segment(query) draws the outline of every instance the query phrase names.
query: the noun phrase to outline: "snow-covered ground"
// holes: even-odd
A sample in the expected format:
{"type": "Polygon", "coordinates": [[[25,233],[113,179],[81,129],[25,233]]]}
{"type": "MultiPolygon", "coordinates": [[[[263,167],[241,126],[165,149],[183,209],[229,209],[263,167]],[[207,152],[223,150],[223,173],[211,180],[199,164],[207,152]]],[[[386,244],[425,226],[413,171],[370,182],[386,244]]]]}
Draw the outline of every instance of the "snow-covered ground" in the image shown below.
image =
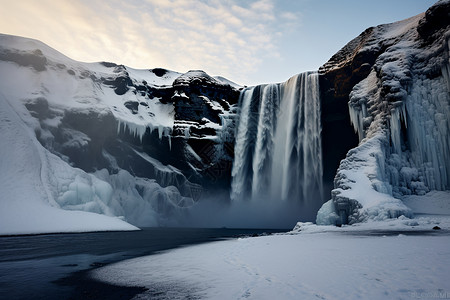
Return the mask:
{"type": "Polygon", "coordinates": [[[339,227],[308,224],[298,224],[295,230],[288,234],[235,239],[177,249],[154,255],[132,259],[98,269],[92,272],[92,278],[123,286],[139,286],[148,288],[148,292],[138,295],[134,299],[244,299],[429,299],[450,298],[450,288],[448,284],[450,277],[450,219],[448,199],[449,192],[434,192],[431,199],[442,199],[424,205],[428,199],[413,196],[406,200],[417,215],[422,214],[418,219],[399,218],[388,221],[363,223],[339,227]],[[433,226],[439,226],[442,230],[433,230],[433,226]]]}
{"type": "Polygon", "coordinates": [[[238,239],[178,249],[157,255],[134,259],[99,269],[92,276],[114,284],[147,287],[149,291],[134,298],[137,299],[194,299],[200,298],[211,299],[407,299],[417,298],[428,293],[445,293],[450,296],[448,288],[450,255],[450,236],[407,236],[403,235],[383,236],[365,236],[327,233],[314,234],[285,235],[238,239]]]}

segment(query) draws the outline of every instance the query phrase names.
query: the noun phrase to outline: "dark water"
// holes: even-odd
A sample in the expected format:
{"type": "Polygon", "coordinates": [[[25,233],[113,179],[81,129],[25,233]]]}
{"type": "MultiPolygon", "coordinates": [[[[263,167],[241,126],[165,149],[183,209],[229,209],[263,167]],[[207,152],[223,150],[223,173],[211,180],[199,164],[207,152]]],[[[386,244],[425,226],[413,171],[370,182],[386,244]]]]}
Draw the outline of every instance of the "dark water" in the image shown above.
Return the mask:
{"type": "Polygon", "coordinates": [[[149,254],[186,245],[199,243],[240,236],[279,232],[282,230],[244,229],[209,229],[187,228],[147,228],[141,231],[129,232],[113,232],[45,235],[29,236],[0,237],[0,299],[130,299],[143,289],[117,287],[94,281],[89,278],[89,270],[126,259],[149,254]]]}

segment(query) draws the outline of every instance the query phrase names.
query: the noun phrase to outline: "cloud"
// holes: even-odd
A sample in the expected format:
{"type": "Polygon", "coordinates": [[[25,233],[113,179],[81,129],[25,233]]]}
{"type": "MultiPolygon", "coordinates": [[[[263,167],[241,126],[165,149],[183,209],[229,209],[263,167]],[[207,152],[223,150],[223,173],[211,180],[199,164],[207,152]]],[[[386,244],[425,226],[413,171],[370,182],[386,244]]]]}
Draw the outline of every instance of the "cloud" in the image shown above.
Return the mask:
{"type": "Polygon", "coordinates": [[[39,0],[24,0],[18,1],[0,0],[3,12],[0,21],[0,27],[7,33],[25,36],[39,39],[74,59],[85,61],[93,61],[108,60],[138,68],[164,67],[182,72],[192,69],[202,69],[213,75],[221,75],[241,83],[247,83],[251,74],[258,71],[265,58],[276,58],[280,56],[278,42],[286,27],[291,27],[296,18],[293,13],[277,9],[275,0],[263,0],[243,2],[238,0],[212,1],[188,0],[105,1],[97,0],[39,0]]]}

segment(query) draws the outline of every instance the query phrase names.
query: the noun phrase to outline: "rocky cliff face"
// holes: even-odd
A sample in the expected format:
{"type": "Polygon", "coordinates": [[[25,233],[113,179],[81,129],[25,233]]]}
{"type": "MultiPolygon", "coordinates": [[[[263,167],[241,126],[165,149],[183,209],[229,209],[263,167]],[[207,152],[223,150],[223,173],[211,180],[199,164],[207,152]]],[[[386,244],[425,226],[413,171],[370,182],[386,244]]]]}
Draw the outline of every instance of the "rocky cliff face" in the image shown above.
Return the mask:
{"type": "Polygon", "coordinates": [[[215,192],[229,188],[234,144],[234,112],[239,96],[239,86],[222,78],[216,79],[201,71],[193,71],[183,74],[163,69],[137,70],[112,63],[101,63],[87,64],[74,61],[37,41],[16,37],[0,35],[0,64],[2,101],[6,101],[21,112],[21,117],[25,125],[34,131],[36,140],[44,147],[43,154],[58,156],[60,161],[56,165],[52,159],[46,162],[51,184],[47,187],[50,199],[43,200],[65,209],[91,211],[109,215],[122,216],[132,223],[144,226],[173,223],[183,215],[185,210],[201,198],[207,196],[211,188],[215,192]],[[64,169],[65,176],[60,173],[64,169]]]}
{"type": "MultiPolygon", "coordinates": [[[[431,190],[445,190],[450,188],[449,142],[450,114],[449,62],[450,10],[450,1],[440,1],[423,14],[403,21],[370,28],[349,43],[320,68],[323,110],[324,136],[325,144],[331,134],[328,123],[337,123],[330,120],[338,111],[349,117],[359,138],[359,146],[351,150],[340,164],[335,179],[332,194],[333,209],[325,208],[319,215],[318,222],[325,215],[332,216],[324,223],[350,223],[373,219],[381,219],[411,214],[398,198],[410,194],[423,194],[431,190]],[[344,112],[348,101],[349,116],[344,112]]],[[[354,140],[344,140],[345,146],[351,148],[354,140]]],[[[349,127],[342,127],[348,133],[349,127]]]]}

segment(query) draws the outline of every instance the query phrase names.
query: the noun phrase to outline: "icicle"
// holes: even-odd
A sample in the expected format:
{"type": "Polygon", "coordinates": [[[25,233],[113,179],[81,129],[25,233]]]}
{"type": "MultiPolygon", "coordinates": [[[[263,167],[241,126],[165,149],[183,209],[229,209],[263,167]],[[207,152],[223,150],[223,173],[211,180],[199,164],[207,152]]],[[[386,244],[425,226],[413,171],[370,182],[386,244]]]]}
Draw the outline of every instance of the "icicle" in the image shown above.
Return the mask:
{"type": "Polygon", "coordinates": [[[390,135],[393,146],[394,153],[401,155],[402,152],[401,147],[401,138],[400,136],[401,132],[401,128],[400,111],[399,107],[398,107],[391,109],[390,126],[390,135]]]}
{"type": "Polygon", "coordinates": [[[363,111],[362,107],[358,107],[358,106],[351,102],[348,103],[349,109],[350,121],[353,126],[355,133],[358,133],[359,139],[360,142],[365,136],[365,134],[363,124],[364,114],[363,116],[363,111]]]}
{"type": "Polygon", "coordinates": [[[119,135],[121,132],[121,124],[122,126],[121,121],[120,119],[116,120],[118,121],[117,131],[117,135],[119,135]]]}
{"type": "Polygon", "coordinates": [[[158,128],[158,135],[160,140],[161,140],[164,132],[164,127],[161,125],[159,125],[158,128]]]}
{"type": "Polygon", "coordinates": [[[138,137],[142,144],[143,138],[143,137],[146,133],[147,127],[146,125],[137,124],[129,122],[119,119],[117,119],[118,123],[117,130],[117,134],[121,134],[122,133],[127,134],[127,133],[134,137],[138,137]]]}
{"type": "MultiPolygon", "coordinates": [[[[406,101],[406,108],[405,113],[410,120],[408,128],[408,139],[411,152],[410,159],[413,165],[417,167],[419,174],[428,189],[444,190],[450,188],[450,105],[448,101],[448,96],[450,92],[450,86],[446,85],[447,75],[444,69],[442,77],[434,79],[415,79],[411,92],[406,101]]],[[[409,188],[415,191],[415,187],[411,185],[409,188]]]]}

